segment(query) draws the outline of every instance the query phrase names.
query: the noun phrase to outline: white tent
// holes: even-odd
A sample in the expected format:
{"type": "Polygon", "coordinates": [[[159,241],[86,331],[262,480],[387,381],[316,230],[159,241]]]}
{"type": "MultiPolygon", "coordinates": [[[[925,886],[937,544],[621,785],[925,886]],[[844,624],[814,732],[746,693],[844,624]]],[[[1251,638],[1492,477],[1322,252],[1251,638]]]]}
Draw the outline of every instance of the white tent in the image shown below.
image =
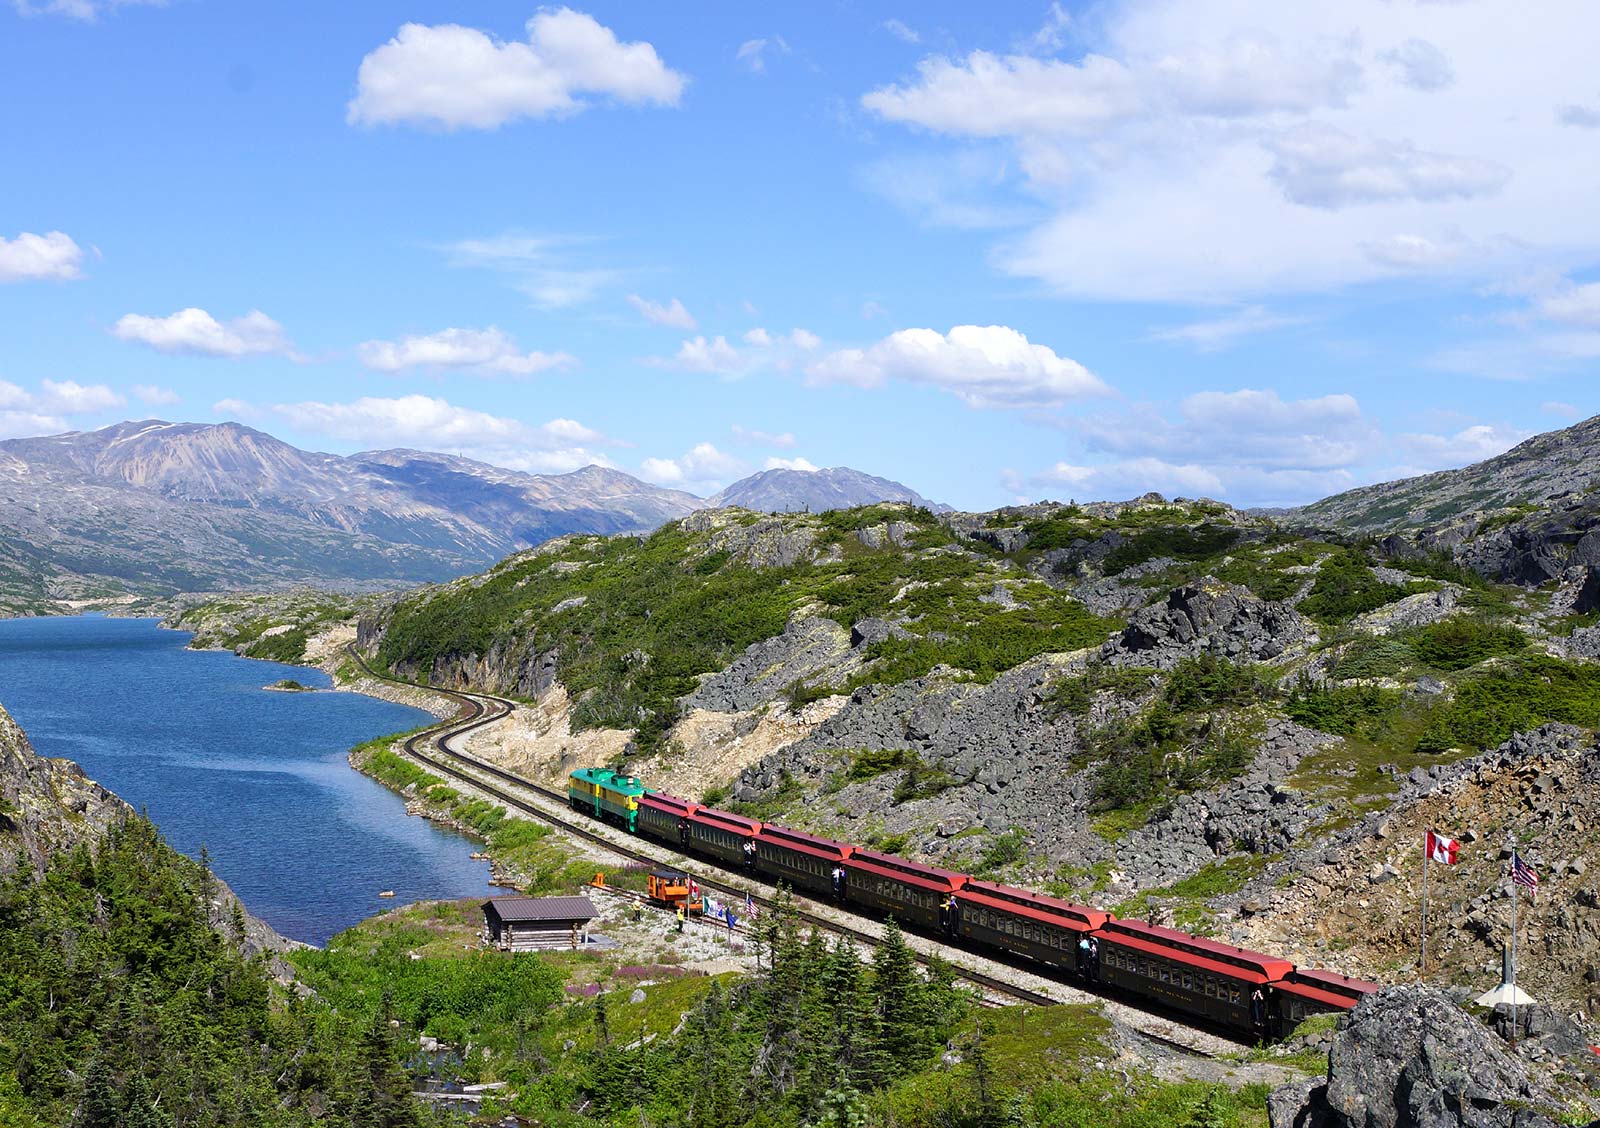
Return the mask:
{"type": "Polygon", "coordinates": [[[1503,1004],[1519,1007],[1526,1007],[1534,1004],[1536,1000],[1514,984],[1502,983],[1492,990],[1478,997],[1475,1002],[1479,1005],[1491,1008],[1503,1004]]]}

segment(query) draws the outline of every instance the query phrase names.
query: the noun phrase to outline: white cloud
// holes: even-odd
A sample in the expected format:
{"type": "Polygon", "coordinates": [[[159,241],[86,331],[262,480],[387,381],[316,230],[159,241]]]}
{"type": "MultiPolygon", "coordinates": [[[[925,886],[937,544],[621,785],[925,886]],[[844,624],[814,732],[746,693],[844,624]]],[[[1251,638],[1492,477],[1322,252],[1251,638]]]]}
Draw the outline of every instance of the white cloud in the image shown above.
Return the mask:
{"type": "Polygon", "coordinates": [[[260,417],[263,413],[263,409],[248,401],[233,397],[229,397],[217,401],[211,406],[213,414],[225,419],[238,420],[243,420],[260,417]]]}
{"type": "Polygon", "coordinates": [[[1558,401],[1546,401],[1541,404],[1541,409],[1544,413],[1553,415],[1566,420],[1577,420],[1585,417],[1586,411],[1574,404],[1558,401]]]}
{"type": "Polygon", "coordinates": [[[673,298],[670,302],[665,304],[649,300],[632,293],[626,300],[648,321],[655,324],[693,331],[698,327],[697,321],[678,298],[673,298]]]}
{"type": "Polygon", "coordinates": [[[455,452],[510,469],[539,473],[564,473],[590,464],[613,465],[609,457],[593,448],[613,444],[613,439],[572,419],[558,418],[534,427],[517,420],[457,405],[438,397],[410,395],[392,398],[364,397],[348,403],[311,401],[256,406],[239,400],[222,400],[212,408],[219,415],[247,418],[272,414],[298,430],[372,448],[404,446],[455,452]]]}
{"type": "Polygon", "coordinates": [[[691,371],[733,375],[742,370],[742,359],[736,349],[728,343],[725,336],[718,335],[713,338],[698,336],[683,342],[674,358],[674,364],[678,367],[691,371]]]}
{"type": "Polygon", "coordinates": [[[1011,327],[965,325],[952,328],[948,334],[921,328],[899,330],[865,349],[839,349],[811,365],[806,371],[813,383],[847,383],[871,389],[891,380],[937,387],[955,394],[970,406],[984,408],[1054,407],[1082,397],[1107,394],[1110,388],[1080,364],[1028,339],[1011,327]]]}
{"type": "Polygon", "coordinates": [[[145,344],[162,352],[235,358],[249,355],[270,354],[292,355],[293,350],[280,325],[264,313],[255,311],[227,322],[220,322],[203,309],[190,307],[166,317],[127,314],[118,320],[113,331],[118,338],[145,344]]]}
{"type": "Polygon", "coordinates": [[[787,334],[779,334],[757,326],[742,334],[743,349],[734,345],[723,335],[700,335],[684,340],[674,357],[650,357],[644,362],[654,366],[721,375],[726,378],[735,378],[764,367],[786,372],[795,368],[805,355],[820,347],[821,338],[804,328],[796,328],[787,334]]]}
{"type": "Polygon", "coordinates": [[[167,0],[13,0],[13,6],[22,16],[59,15],[86,22],[94,22],[102,13],[124,7],[142,6],[165,7],[167,0]]]}
{"type": "Polygon", "coordinates": [[[83,385],[71,380],[58,382],[45,378],[41,382],[39,395],[34,398],[34,406],[39,410],[53,414],[69,415],[76,414],[91,414],[125,406],[127,401],[123,396],[104,385],[83,385]]]}
{"type": "Polygon", "coordinates": [[[679,458],[645,458],[640,465],[640,475],[649,481],[662,485],[683,488],[715,490],[747,473],[749,468],[742,460],[720,451],[711,442],[701,442],[679,458]]]}
{"type": "Polygon", "coordinates": [[[165,406],[180,403],[182,398],[173,390],[156,385],[138,384],[132,387],[133,395],[143,403],[154,406],[165,406]]]}
{"type": "Polygon", "coordinates": [[[1534,312],[1544,319],[1581,327],[1600,329],[1600,283],[1589,283],[1580,285],[1565,285],[1554,292],[1543,295],[1536,303],[1534,312]]]}
{"type": "Polygon", "coordinates": [[[739,424],[733,424],[730,429],[735,438],[744,443],[776,447],[782,449],[792,449],[797,443],[795,435],[791,432],[776,433],[745,427],[739,424]]]}
{"type": "Polygon", "coordinates": [[[547,353],[539,351],[523,353],[512,338],[495,326],[484,329],[449,328],[433,334],[407,336],[398,341],[370,340],[358,346],[361,360],[369,369],[389,373],[398,373],[410,368],[457,369],[489,375],[528,376],[544,370],[575,364],[575,358],[564,352],[547,353]]]}
{"type": "Polygon", "coordinates": [[[1326,470],[1351,466],[1374,451],[1379,435],[1354,397],[1343,393],[1285,402],[1274,390],[1243,389],[1231,392],[1207,391],[1191,394],[1179,402],[1177,423],[1150,407],[1074,421],[1063,425],[1081,435],[1090,450],[1124,456],[1154,456],[1170,461],[1190,461],[1215,467],[1250,467],[1260,469],[1326,470]]]}
{"type": "Polygon", "coordinates": [[[1600,215],[1572,185],[1600,181],[1600,148],[1574,146],[1560,108],[1574,104],[1573,76],[1591,72],[1588,46],[1600,35],[1600,9],[1581,0],[1552,0],[1534,21],[1485,21],[1480,4],[1416,4],[1369,0],[1317,6],[1258,0],[1111,0],[1080,37],[1087,49],[1069,59],[986,52],[924,59],[909,77],[864,93],[862,106],[878,118],[953,138],[933,151],[965,156],[989,143],[1002,150],[1004,174],[945,218],[924,205],[906,205],[933,222],[963,222],[960,215],[991,214],[1015,229],[992,248],[997,268],[1041,281],[1060,295],[1098,299],[1256,303],[1273,294],[1326,291],[1405,273],[1478,283],[1537,268],[1565,269],[1600,258],[1600,215]]]}
{"type": "Polygon", "coordinates": [[[12,239],[0,238],[0,283],[25,280],[66,280],[80,277],[83,251],[71,237],[60,231],[51,231],[42,235],[24,231],[12,239]]]}
{"type": "Polygon", "coordinates": [[[1389,200],[1431,201],[1473,197],[1498,190],[1510,179],[1511,170],[1495,162],[1476,158],[1419,151],[1411,142],[1360,138],[1327,126],[1308,124],[1267,144],[1275,159],[1268,175],[1280,185],[1289,201],[1307,206],[1332,209],[1389,200]]]}
{"type": "Polygon", "coordinates": [[[755,38],[741,43],[736,53],[736,61],[741,62],[753,73],[764,73],[766,64],[766,53],[769,47],[782,54],[790,54],[790,47],[783,38],[775,35],[770,38],[755,38]]]}
{"type": "Polygon", "coordinates": [[[808,472],[815,472],[819,468],[803,457],[790,458],[770,457],[764,461],[763,468],[767,470],[779,469],[808,472]]]}
{"type": "Polygon", "coordinates": [[[1413,36],[1393,49],[1380,52],[1377,58],[1395,69],[1401,82],[1414,89],[1422,91],[1434,91],[1446,89],[1455,82],[1455,71],[1449,59],[1435,44],[1413,36]]]}
{"type": "Polygon", "coordinates": [[[1398,447],[1409,457],[1408,462],[1424,471],[1459,467],[1493,457],[1504,452],[1531,435],[1528,430],[1492,424],[1476,424],[1449,435],[1408,433],[1397,436],[1398,447]]]}
{"type": "Polygon", "coordinates": [[[1069,487],[1075,491],[1074,498],[1101,500],[1124,499],[1152,491],[1170,495],[1213,495],[1225,492],[1225,486],[1216,473],[1197,464],[1172,464],[1151,456],[1091,466],[1077,465],[1062,461],[1030,479],[1035,485],[1069,487]]]}
{"type": "Polygon", "coordinates": [[[606,97],[627,104],[677,105],[687,79],[665,65],[649,42],[620,43],[613,32],[586,14],[565,8],[541,10],[526,23],[527,41],[503,42],[479,30],[454,24],[433,26],[405,23],[393,39],[369,53],[359,65],[356,95],[348,105],[347,118],[353,124],[425,123],[446,128],[495,128],[515,119],[570,116],[590,106],[586,96],[606,97]]]}
{"type": "Polygon", "coordinates": [[[1580,104],[1566,104],[1559,107],[1556,114],[1557,123],[1566,126],[1587,129],[1600,128],[1600,111],[1580,104]]]}
{"type": "Polygon", "coordinates": [[[900,20],[891,18],[882,22],[882,28],[896,38],[905,43],[916,44],[922,42],[919,33],[900,20]]]}
{"type": "Polygon", "coordinates": [[[570,248],[584,240],[511,233],[496,236],[461,240],[442,247],[451,266],[494,270],[510,277],[515,287],[526,295],[542,310],[564,309],[589,301],[608,285],[622,279],[624,272],[613,268],[571,266],[567,260],[570,248]]]}
{"type": "Polygon", "coordinates": [[[1149,335],[1157,340],[1187,343],[1202,352],[1218,351],[1229,346],[1241,337],[1306,323],[1304,318],[1273,314],[1259,305],[1245,307],[1230,315],[1154,331],[1149,335]]]}
{"type": "Polygon", "coordinates": [[[126,405],[125,398],[104,385],[83,385],[71,380],[57,382],[47,379],[41,381],[36,392],[0,379],[0,437],[17,437],[64,432],[70,428],[66,417],[76,415],[92,415],[126,405]]]}

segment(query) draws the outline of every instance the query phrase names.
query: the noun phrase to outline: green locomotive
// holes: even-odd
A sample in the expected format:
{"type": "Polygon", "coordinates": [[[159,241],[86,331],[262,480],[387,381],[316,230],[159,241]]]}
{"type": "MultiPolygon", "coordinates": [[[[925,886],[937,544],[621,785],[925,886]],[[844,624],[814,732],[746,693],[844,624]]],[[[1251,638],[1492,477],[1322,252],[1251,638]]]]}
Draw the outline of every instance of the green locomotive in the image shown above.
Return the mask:
{"type": "Polygon", "coordinates": [[[638,799],[649,791],[638,778],[624,775],[603,768],[589,768],[572,772],[569,776],[568,789],[569,802],[574,809],[623,826],[631,833],[637,831],[638,799]]]}

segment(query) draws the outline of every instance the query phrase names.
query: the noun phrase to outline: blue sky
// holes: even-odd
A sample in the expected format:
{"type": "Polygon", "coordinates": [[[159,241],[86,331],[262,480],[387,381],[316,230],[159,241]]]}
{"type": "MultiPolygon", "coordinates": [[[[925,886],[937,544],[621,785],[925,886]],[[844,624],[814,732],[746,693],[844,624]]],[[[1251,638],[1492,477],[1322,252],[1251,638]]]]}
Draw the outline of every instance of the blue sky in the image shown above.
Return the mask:
{"type": "Polygon", "coordinates": [[[313,450],[431,447],[543,473],[599,462],[704,495],[765,465],[857,466],[966,509],[1046,497],[1125,497],[1150,489],[1248,504],[1300,503],[1358,483],[1470,462],[1597,411],[1591,389],[1600,348],[1600,83],[1585,52],[1600,38],[1600,10],[1556,0],[1512,21],[1499,3],[1362,0],[1322,7],[1236,0],[1059,4],[591,4],[571,9],[511,3],[226,3],[221,0],[5,0],[0,19],[0,437],[88,428],[125,418],[239,419],[313,450]]]}

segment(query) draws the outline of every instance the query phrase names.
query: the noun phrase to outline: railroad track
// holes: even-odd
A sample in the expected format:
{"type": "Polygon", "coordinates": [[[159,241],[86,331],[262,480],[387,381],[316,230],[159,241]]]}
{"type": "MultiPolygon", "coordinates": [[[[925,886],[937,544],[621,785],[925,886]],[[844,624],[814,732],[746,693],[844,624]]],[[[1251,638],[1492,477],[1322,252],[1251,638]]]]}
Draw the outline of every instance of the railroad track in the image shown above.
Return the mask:
{"type": "MultiPolygon", "coordinates": [[[[401,745],[407,756],[452,778],[468,784],[515,809],[620,856],[654,866],[661,865],[659,857],[599,833],[584,820],[564,818],[500,787],[495,781],[509,784],[565,809],[569,801],[565,793],[548,788],[450,746],[450,741],[503,719],[515,708],[515,702],[498,696],[421,686],[458,704],[458,716],[412,734],[401,745]],[[432,755],[426,749],[430,743],[456,764],[432,755]],[[470,765],[470,773],[459,765],[470,765]]],[[[1058,1000],[990,975],[962,967],[958,976],[983,990],[1032,1005],[1053,1006],[1058,1000]]],[[[794,904],[796,915],[805,923],[869,947],[879,946],[878,936],[805,910],[802,905],[794,904]]],[[[704,887],[737,897],[748,894],[752,902],[767,911],[778,905],[775,898],[739,890],[714,880],[700,882],[704,887]]],[[[352,646],[346,648],[351,659],[369,676],[396,684],[407,684],[376,672],[352,646]]]]}

